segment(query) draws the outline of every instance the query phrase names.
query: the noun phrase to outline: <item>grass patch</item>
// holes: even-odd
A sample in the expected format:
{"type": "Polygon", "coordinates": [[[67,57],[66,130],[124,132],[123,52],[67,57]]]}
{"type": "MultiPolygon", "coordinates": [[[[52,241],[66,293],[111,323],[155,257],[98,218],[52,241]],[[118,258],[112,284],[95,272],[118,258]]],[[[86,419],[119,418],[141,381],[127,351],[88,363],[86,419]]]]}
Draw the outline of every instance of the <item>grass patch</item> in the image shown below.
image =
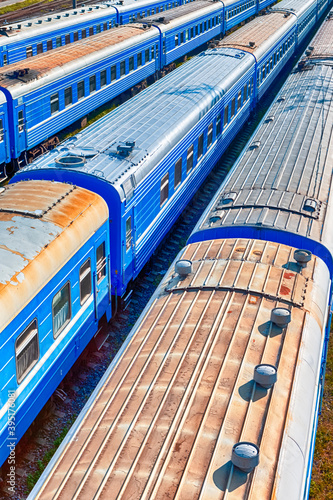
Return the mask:
{"type": "Polygon", "coordinates": [[[52,2],[52,0],[45,0],[42,2],[39,1],[41,0],[25,0],[21,2],[20,2],[1,8],[0,9],[0,15],[19,10],[30,6],[36,4],[40,3],[40,4],[44,4],[52,2]]]}
{"type": "Polygon", "coordinates": [[[318,427],[316,439],[311,485],[309,498],[313,500],[333,500],[333,410],[333,348],[332,327],[327,358],[327,362],[324,393],[322,409],[322,413],[319,417],[318,427]]]}

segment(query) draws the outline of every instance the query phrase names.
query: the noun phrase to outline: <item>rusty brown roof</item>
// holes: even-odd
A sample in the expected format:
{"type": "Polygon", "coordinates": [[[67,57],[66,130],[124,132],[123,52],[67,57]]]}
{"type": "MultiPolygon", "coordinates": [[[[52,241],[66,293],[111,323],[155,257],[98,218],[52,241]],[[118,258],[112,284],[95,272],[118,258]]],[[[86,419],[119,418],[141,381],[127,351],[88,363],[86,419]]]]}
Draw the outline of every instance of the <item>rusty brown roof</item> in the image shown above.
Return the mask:
{"type": "Polygon", "coordinates": [[[276,33],[278,29],[283,27],[286,23],[290,22],[291,16],[285,17],[285,13],[269,13],[264,16],[260,16],[244,26],[243,26],[241,30],[237,30],[218,43],[218,47],[222,47],[225,46],[243,50],[252,53],[254,52],[276,33]]]}
{"type": "Polygon", "coordinates": [[[304,334],[305,315],[311,316],[320,328],[324,323],[326,306],[320,288],[319,270],[326,266],[314,257],[306,269],[300,270],[293,259],[293,248],[269,242],[245,240],[208,241],[189,245],[180,256],[193,262],[193,273],[183,280],[171,270],[163,281],[117,363],[104,380],[93,403],[89,404],[81,416],[81,421],[61,450],[52,470],[46,471],[44,484],[35,498],[46,500],[65,498],[98,499],[191,499],[212,500],[225,498],[228,490],[228,499],[271,500],[275,485],[281,441],[288,426],[288,413],[300,347],[304,334]],[[231,448],[237,441],[250,441],[260,446],[260,464],[252,475],[241,473],[230,466],[231,448]],[[259,363],[275,364],[280,374],[273,390],[266,390],[253,383],[253,369],[259,363]],[[270,311],[279,305],[291,311],[292,321],[284,331],[270,322],[270,311]]]}
{"type": "Polygon", "coordinates": [[[0,68],[0,85],[6,88],[15,85],[20,82],[26,83],[41,78],[46,75],[52,70],[65,65],[80,58],[84,58],[94,53],[125,41],[132,37],[147,32],[153,31],[154,28],[144,28],[139,25],[132,24],[117,27],[110,30],[104,31],[101,33],[52,50],[52,53],[46,52],[33,57],[18,62],[5,67],[0,68]],[[18,76],[13,73],[29,67],[28,73],[21,76],[18,76]]]}
{"type": "Polygon", "coordinates": [[[315,37],[311,42],[311,45],[315,48],[311,52],[310,58],[327,57],[333,58],[333,48],[332,44],[333,36],[333,9],[328,18],[324,22],[321,27],[321,28],[315,37]]]}
{"type": "Polygon", "coordinates": [[[25,181],[10,185],[0,195],[0,332],[10,321],[72,256],[84,243],[105,221],[108,217],[108,209],[106,204],[99,196],[84,189],[62,183],[46,181],[25,181]]]}

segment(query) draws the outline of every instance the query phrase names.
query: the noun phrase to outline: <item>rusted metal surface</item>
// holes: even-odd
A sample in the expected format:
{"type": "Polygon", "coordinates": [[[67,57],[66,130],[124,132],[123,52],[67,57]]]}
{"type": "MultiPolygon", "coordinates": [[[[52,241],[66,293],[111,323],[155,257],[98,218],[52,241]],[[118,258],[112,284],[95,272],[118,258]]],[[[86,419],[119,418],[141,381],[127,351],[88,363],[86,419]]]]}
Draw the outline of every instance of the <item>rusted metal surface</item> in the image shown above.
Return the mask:
{"type": "MultiPolygon", "coordinates": [[[[36,56],[10,65],[10,67],[3,67],[0,71],[0,85],[6,88],[13,86],[20,82],[25,83],[41,78],[54,69],[76,60],[80,58],[84,58],[95,52],[103,50],[121,43],[137,35],[150,32],[155,28],[148,28],[144,29],[141,25],[132,24],[117,27],[103,32],[97,35],[92,36],[53,50],[51,56],[47,52],[36,56]],[[27,72],[22,71],[26,68],[30,69],[27,72]]],[[[104,52],[101,57],[105,57],[104,52]]]]}
{"type": "Polygon", "coordinates": [[[226,46],[247,51],[247,52],[254,53],[265,44],[266,41],[274,35],[277,40],[283,32],[285,27],[292,24],[294,17],[290,15],[287,18],[284,13],[269,13],[269,14],[255,19],[251,22],[242,27],[242,29],[234,32],[226,37],[226,39],[219,42],[217,47],[222,47],[226,46]]]}
{"type": "Polygon", "coordinates": [[[65,442],[44,474],[44,483],[32,492],[33,497],[45,500],[66,499],[194,499],[235,499],[270,500],[276,479],[281,444],[288,432],[294,404],[294,386],[300,368],[305,364],[300,353],[308,319],[312,320],[310,349],[317,350],[322,343],[322,326],[325,322],[326,306],[325,294],[329,285],[327,268],[319,259],[313,258],[306,268],[301,269],[293,259],[293,248],[269,242],[248,240],[218,240],[189,245],[180,256],[193,262],[193,273],[181,281],[172,268],[161,284],[141,318],[140,324],[128,339],[118,362],[110,368],[98,387],[95,399],[87,404],[69,438],[65,442]],[[230,462],[232,446],[239,441],[251,441],[260,447],[260,464],[254,472],[248,475],[233,467],[230,462]],[[261,389],[253,380],[253,368],[260,363],[274,364],[278,369],[278,380],[272,389],[261,389]],[[270,322],[271,310],[279,305],[291,311],[292,322],[283,330],[270,322]]]}
{"type": "Polygon", "coordinates": [[[11,320],[30,300],[99,227],[108,217],[108,210],[106,204],[99,196],[84,189],[61,183],[44,181],[25,181],[10,185],[0,194],[0,312],[1,321],[0,332],[11,320]]]}
{"type": "Polygon", "coordinates": [[[329,58],[333,60],[333,47],[332,43],[333,37],[333,8],[329,15],[322,25],[319,31],[311,43],[311,47],[313,48],[309,57],[311,59],[325,58],[329,58]]]}

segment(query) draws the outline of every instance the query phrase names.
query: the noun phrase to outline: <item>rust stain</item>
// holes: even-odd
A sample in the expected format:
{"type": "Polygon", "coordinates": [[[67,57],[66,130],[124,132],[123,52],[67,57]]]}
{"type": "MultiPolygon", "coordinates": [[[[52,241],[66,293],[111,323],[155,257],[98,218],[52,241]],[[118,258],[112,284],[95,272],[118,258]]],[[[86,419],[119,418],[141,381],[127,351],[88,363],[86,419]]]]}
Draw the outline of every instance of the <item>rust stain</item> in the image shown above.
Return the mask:
{"type": "Polygon", "coordinates": [[[285,272],[284,274],[284,278],[288,279],[292,279],[295,275],[294,273],[289,272],[285,272]]]}
{"type": "Polygon", "coordinates": [[[253,250],[253,254],[257,256],[261,256],[263,252],[259,250],[255,250],[254,252],[253,250]]]}
{"type": "Polygon", "coordinates": [[[250,295],[249,298],[249,303],[252,304],[256,304],[258,300],[258,297],[254,296],[255,295],[250,295]]]}
{"type": "Polygon", "coordinates": [[[282,295],[286,295],[290,294],[290,288],[286,287],[288,286],[282,285],[281,284],[280,290],[280,294],[282,295]]]}
{"type": "Polygon", "coordinates": [[[245,247],[239,247],[234,250],[237,252],[245,252],[246,248],[245,250],[245,247]]]}

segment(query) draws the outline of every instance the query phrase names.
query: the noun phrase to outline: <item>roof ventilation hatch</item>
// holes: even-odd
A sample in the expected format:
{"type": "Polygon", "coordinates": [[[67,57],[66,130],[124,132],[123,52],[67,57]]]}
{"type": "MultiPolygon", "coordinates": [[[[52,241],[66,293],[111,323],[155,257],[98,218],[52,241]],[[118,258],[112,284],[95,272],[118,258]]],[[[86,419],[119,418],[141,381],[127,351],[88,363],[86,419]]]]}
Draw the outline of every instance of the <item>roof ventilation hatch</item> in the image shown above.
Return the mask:
{"type": "Polygon", "coordinates": [[[180,277],[184,278],[190,274],[192,273],[192,261],[184,259],[176,262],[175,267],[175,271],[180,277]]]}
{"type": "Polygon", "coordinates": [[[231,460],[234,466],[235,466],[245,473],[251,472],[259,463],[259,448],[255,444],[248,442],[243,441],[235,444],[232,449],[232,455],[231,460]]]}
{"type": "Polygon", "coordinates": [[[278,326],[278,327],[283,328],[287,326],[290,323],[291,319],[291,312],[286,308],[278,307],[280,308],[274,308],[271,312],[271,322],[278,326]]]}
{"type": "Polygon", "coordinates": [[[311,260],[312,256],[312,255],[311,251],[303,249],[298,249],[294,251],[294,258],[299,265],[303,268],[305,268],[306,267],[308,262],[311,260]]]}
{"type": "Polygon", "coordinates": [[[277,369],[274,365],[268,364],[260,364],[255,366],[254,373],[254,381],[261,386],[266,389],[271,388],[277,380],[277,369]]]}

